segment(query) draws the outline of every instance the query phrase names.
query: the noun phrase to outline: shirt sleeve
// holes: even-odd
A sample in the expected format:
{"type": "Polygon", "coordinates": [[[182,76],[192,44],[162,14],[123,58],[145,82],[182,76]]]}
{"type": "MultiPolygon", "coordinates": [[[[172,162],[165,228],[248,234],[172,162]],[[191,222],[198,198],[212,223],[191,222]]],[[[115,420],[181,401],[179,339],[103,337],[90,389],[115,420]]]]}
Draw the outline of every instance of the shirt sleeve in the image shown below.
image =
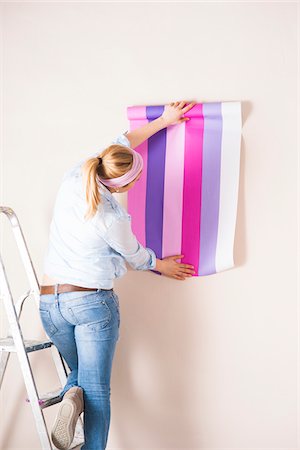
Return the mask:
{"type": "Polygon", "coordinates": [[[130,266],[136,270],[145,270],[154,269],[156,265],[156,256],[153,250],[147,247],[142,246],[132,231],[131,224],[131,216],[128,214],[127,216],[123,216],[116,219],[113,222],[106,231],[103,238],[108,244],[111,247],[123,256],[130,266]]]}
{"type": "Polygon", "coordinates": [[[130,147],[130,143],[126,135],[128,131],[127,129],[127,131],[119,135],[114,139],[113,139],[112,143],[125,145],[126,146],[130,147]]]}

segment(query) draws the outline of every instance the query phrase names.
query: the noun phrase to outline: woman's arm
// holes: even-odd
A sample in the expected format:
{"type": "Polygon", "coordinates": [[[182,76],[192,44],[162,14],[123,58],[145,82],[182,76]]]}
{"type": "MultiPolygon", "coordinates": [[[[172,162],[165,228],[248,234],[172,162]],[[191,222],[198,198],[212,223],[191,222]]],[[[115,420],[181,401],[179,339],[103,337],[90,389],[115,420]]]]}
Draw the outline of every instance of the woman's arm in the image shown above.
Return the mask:
{"type": "Polygon", "coordinates": [[[135,148],[154,134],[166,127],[166,125],[164,120],[161,116],[156,119],[132,131],[126,133],[126,137],[127,137],[130,143],[130,147],[134,149],[135,148]]]}
{"type": "Polygon", "coordinates": [[[130,147],[134,149],[136,147],[153,135],[162,129],[168,126],[176,123],[180,123],[184,121],[189,120],[189,118],[182,118],[181,116],[192,108],[197,102],[192,102],[186,106],[186,102],[184,101],[169,104],[165,106],[164,111],[162,115],[156,119],[134,130],[126,133],[126,137],[127,137],[130,143],[130,147]]]}

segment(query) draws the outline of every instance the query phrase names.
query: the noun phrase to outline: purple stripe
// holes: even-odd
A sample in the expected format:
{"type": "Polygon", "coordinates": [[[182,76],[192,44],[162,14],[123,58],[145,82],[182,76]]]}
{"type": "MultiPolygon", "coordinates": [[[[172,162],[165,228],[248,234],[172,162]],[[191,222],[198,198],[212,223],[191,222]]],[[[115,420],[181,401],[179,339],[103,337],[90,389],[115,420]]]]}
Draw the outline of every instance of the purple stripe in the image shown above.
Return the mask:
{"type": "MultiPolygon", "coordinates": [[[[164,179],[165,163],[166,141],[166,128],[165,128],[152,135],[148,140],[147,182],[146,203],[146,246],[152,249],[158,258],[162,258],[163,217],[164,195],[164,179]]],[[[147,118],[150,122],[160,116],[164,110],[164,106],[146,106],[146,114],[147,118]]]]}
{"type": "Polygon", "coordinates": [[[200,248],[199,275],[206,275],[216,273],[215,261],[217,242],[219,211],[220,182],[221,160],[222,126],[222,122],[221,103],[203,103],[203,109],[204,123],[202,173],[202,189],[201,212],[201,225],[200,248]]]}

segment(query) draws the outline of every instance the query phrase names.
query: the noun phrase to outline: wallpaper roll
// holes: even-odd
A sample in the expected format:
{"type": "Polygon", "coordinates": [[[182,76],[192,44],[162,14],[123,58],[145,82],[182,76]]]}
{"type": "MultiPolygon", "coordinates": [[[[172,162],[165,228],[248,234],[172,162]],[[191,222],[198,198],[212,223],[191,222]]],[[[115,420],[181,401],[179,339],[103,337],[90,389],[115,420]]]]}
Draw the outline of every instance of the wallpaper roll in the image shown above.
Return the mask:
{"type": "MultiPolygon", "coordinates": [[[[195,276],[209,275],[234,267],[233,250],[236,221],[239,177],[241,131],[242,123],[240,102],[212,102],[197,104],[185,114],[190,120],[164,128],[135,148],[143,157],[144,167],[140,178],[128,192],[128,212],[131,216],[132,229],[139,241],[145,246],[152,248],[159,259],[173,255],[184,255],[180,262],[195,265],[195,276]]],[[[127,111],[131,131],[159,117],[164,112],[164,105],[158,106],[128,106],[127,111]]]]}

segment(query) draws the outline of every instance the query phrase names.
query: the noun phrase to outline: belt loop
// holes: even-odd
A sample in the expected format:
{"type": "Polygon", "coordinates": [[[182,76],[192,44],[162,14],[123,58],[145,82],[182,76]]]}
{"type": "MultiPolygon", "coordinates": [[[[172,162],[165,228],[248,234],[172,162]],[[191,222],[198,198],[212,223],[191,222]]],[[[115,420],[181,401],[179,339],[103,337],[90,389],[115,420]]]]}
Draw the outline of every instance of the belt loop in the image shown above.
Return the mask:
{"type": "Polygon", "coordinates": [[[54,291],[55,299],[55,306],[59,307],[58,306],[58,284],[59,283],[55,284],[55,293],[54,291]]]}

